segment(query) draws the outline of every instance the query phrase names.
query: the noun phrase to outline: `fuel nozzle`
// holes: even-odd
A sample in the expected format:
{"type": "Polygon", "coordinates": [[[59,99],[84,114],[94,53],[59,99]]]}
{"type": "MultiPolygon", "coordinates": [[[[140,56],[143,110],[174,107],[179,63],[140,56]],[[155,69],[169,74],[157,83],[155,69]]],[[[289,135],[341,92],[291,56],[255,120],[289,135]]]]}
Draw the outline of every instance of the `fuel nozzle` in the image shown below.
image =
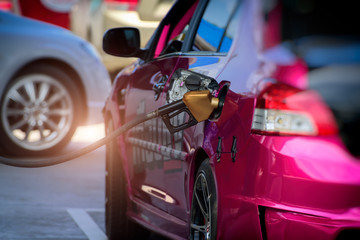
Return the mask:
{"type": "Polygon", "coordinates": [[[190,91],[184,94],[182,99],[171,103],[164,106],[158,109],[159,114],[170,132],[173,133],[180,131],[195,125],[198,123],[209,119],[213,121],[216,116],[216,118],[220,117],[221,113],[224,103],[226,93],[222,94],[221,97],[215,97],[211,94],[209,90],[202,90],[198,91],[190,91]],[[179,124],[175,124],[180,121],[171,121],[181,114],[186,113],[187,116],[187,120],[179,124]]]}
{"type": "Polygon", "coordinates": [[[208,76],[192,71],[185,69],[177,69],[170,80],[170,86],[167,95],[168,104],[158,109],[159,113],[168,129],[172,133],[174,133],[192,126],[202,121],[209,120],[215,120],[220,117],[225,100],[225,98],[229,85],[225,84],[219,85],[216,80],[208,76]]]}

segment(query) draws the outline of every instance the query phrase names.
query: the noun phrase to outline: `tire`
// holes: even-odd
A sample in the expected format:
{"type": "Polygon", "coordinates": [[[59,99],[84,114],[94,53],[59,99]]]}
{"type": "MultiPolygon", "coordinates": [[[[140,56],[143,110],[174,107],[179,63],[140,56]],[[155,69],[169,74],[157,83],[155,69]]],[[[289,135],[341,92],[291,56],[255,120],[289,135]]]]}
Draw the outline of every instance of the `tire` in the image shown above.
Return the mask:
{"type": "Polygon", "coordinates": [[[211,167],[208,159],[203,161],[197,173],[196,178],[193,189],[192,203],[191,207],[190,232],[190,239],[202,239],[211,240],[216,239],[217,227],[217,198],[215,182],[211,167]]]}
{"type": "Polygon", "coordinates": [[[1,100],[1,106],[0,143],[6,152],[15,155],[31,156],[52,154],[66,145],[70,140],[74,133],[78,124],[79,117],[75,117],[75,113],[81,115],[80,101],[80,97],[76,87],[71,78],[60,69],[54,66],[46,64],[38,64],[27,68],[12,79],[6,89],[1,100]]]}
{"type": "MultiPolygon", "coordinates": [[[[150,233],[140,226],[128,219],[126,212],[127,212],[127,202],[128,198],[126,180],[124,176],[124,170],[122,166],[122,162],[117,150],[117,144],[115,140],[106,145],[106,155],[105,200],[105,217],[106,233],[109,240],[132,239],[147,239],[150,233]]],[[[106,132],[108,134],[114,131],[114,126],[112,121],[110,120],[107,125],[106,132]]]]}

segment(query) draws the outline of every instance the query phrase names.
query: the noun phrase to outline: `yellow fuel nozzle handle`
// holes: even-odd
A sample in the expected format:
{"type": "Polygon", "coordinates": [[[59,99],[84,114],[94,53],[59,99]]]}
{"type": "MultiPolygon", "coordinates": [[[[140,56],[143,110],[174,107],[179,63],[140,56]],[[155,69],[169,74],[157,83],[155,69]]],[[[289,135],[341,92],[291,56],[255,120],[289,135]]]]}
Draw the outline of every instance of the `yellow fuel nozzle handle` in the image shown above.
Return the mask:
{"type": "Polygon", "coordinates": [[[200,91],[192,91],[185,93],[182,100],[185,104],[195,119],[199,122],[207,120],[211,115],[214,111],[216,109],[219,107],[219,99],[215,97],[212,96],[209,90],[204,90],[200,91]]]}

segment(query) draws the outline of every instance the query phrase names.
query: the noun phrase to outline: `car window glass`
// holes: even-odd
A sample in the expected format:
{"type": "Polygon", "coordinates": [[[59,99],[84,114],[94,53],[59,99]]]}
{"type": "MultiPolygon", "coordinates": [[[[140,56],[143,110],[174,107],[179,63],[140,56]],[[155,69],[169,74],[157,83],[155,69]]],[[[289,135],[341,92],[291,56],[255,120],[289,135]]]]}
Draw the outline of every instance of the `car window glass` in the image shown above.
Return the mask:
{"type": "Polygon", "coordinates": [[[234,16],[230,19],[230,23],[228,25],[224,35],[223,34],[223,39],[221,42],[219,47],[218,48],[218,52],[228,52],[231,46],[233,40],[235,36],[236,31],[236,27],[238,22],[240,10],[239,6],[235,12],[234,11],[234,16]]]}
{"type": "Polygon", "coordinates": [[[238,6],[239,4],[237,0],[213,0],[208,3],[208,5],[200,22],[195,39],[193,47],[194,52],[195,51],[227,52],[230,48],[235,31],[235,24],[238,17],[238,6]]]}

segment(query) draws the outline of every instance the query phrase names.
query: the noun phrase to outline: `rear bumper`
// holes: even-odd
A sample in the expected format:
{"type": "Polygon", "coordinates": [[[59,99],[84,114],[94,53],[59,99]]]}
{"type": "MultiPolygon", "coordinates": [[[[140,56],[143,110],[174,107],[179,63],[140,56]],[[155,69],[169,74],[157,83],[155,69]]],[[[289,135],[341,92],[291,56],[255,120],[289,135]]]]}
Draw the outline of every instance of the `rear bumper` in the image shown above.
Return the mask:
{"type": "Polygon", "coordinates": [[[254,140],[260,143],[257,159],[261,159],[255,183],[256,195],[261,196],[258,200],[257,205],[266,207],[264,220],[268,239],[348,239],[345,235],[355,235],[359,238],[360,230],[360,160],[348,153],[338,136],[324,137],[275,137],[254,135],[254,140]]]}

